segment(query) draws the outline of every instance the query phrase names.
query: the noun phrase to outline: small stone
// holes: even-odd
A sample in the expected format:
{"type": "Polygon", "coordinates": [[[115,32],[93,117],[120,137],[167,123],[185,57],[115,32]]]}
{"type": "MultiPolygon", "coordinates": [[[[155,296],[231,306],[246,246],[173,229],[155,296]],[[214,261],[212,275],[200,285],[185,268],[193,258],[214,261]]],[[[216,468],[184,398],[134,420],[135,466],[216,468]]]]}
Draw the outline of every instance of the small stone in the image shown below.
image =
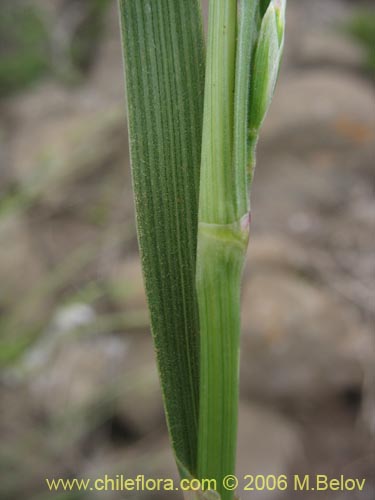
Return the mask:
{"type": "Polygon", "coordinates": [[[302,405],[342,391],[347,387],[360,387],[363,379],[363,363],[371,355],[370,338],[369,333],[359,321],[356,311],[343,305],[322,288],[297,273],[270,267],[267,271],[264,267],[253,271],[244,287],[243,304],[242,373],[243,393],[249,396],[275,401],[290,401],[302,405]]]}
{"type": "MultiPolygon", "coordinates": [[[[238,457],[237,476],[242,487],[250,482],[249,478],[243,479],[248,475],[272,475],[279,476],[288,473],[292,464],[301,459],[303,452],[301,437],[295,423],[289,421],[276,412],[251,404],[241,403],[239,413],[238,457]]],[[[264,491],[244,491],[240,488],[240,499],[255,499],[270,500],[278,498],[280,493],[277,488],[273,491],[265,489],[264,491]]]]}

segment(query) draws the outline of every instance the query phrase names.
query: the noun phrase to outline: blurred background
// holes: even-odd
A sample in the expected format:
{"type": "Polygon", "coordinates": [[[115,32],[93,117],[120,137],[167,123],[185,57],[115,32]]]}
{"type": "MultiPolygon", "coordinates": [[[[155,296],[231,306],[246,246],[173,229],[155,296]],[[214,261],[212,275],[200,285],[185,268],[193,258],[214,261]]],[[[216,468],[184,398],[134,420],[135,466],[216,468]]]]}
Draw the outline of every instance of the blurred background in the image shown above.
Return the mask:
{"type": "MultiPolygon", "coordinates": [[[[107,475],[177,477],[165,426],[138,255],[131,187],[121,51],[116,0],[1,0],[0,18],[0,498],[5,500],[167,498],[165,493],[48,493],[45,477],[97,477],[107,475]]],[[[262,133],[252,202],[253,226],[243,289],[243,322],[238,473],[344,475],[368,480],[365,492],[251,493],[252,499],[317,498],[324,500],[374,499],[375,371],[374,332],[375,299],[374,190],[375,126],[375,12],[370,2],[355,0],[289,0],[287,37],[283,69],[274,102],[262,133]]]]}

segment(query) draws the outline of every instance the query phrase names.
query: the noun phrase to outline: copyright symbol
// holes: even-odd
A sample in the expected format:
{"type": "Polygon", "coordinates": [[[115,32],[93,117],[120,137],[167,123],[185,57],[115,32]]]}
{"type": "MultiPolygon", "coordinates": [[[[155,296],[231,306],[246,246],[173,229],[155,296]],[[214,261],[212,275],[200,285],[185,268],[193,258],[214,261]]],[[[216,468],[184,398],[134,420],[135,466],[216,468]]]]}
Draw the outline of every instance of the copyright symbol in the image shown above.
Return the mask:
{"type": "Polygon", "coordinates": [[[228,475],[223,478],[223,486],[225,490],[230,491],[234,491],[238,486],[238,482],[239,484],[237,477],[233,475],[228,475]]]}

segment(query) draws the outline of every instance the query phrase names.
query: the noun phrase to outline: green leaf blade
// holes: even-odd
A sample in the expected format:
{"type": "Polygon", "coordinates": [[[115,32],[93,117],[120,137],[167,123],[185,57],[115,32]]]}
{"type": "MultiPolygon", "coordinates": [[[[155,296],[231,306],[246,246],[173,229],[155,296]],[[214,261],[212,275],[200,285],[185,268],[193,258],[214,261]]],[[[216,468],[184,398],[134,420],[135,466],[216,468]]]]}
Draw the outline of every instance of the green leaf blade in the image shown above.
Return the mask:
{"type": "Polygon", "coordinates": [[[198,1],[172,0],[120,0],[128,105],[132,173],[136,207],[138,235],[147,294],[169,429],[176,457],[193,475],[196,471],[199,375],[199,329],[195,285],[195,272],[199,175],[203,104],[204,68],[203,35],[198,1]]]}

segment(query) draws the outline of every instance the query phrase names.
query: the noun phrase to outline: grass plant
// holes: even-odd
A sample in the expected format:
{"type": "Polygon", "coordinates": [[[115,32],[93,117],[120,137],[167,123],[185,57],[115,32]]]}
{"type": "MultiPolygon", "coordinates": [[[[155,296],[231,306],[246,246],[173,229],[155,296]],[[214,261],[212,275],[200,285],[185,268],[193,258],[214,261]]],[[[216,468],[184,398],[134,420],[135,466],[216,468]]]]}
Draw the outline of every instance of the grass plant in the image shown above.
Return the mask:
{"type": "Polygon", "coordinates": [[[234,493],[225,489],[222,478],[235,472],[237,430],[241,279],[249,236],[250,218],[250,192],[255,166],[255,155],[260,129],[273,96],[283,50],[286,0],[210,0],[207,51],[205,56],[200,7],[198,0],[119,0],[124,51],[131,157],[140,251],[169,429],[177,463],[182,476],[216,480],[216,490],[222,500],[233,500],[234,493]]]}

